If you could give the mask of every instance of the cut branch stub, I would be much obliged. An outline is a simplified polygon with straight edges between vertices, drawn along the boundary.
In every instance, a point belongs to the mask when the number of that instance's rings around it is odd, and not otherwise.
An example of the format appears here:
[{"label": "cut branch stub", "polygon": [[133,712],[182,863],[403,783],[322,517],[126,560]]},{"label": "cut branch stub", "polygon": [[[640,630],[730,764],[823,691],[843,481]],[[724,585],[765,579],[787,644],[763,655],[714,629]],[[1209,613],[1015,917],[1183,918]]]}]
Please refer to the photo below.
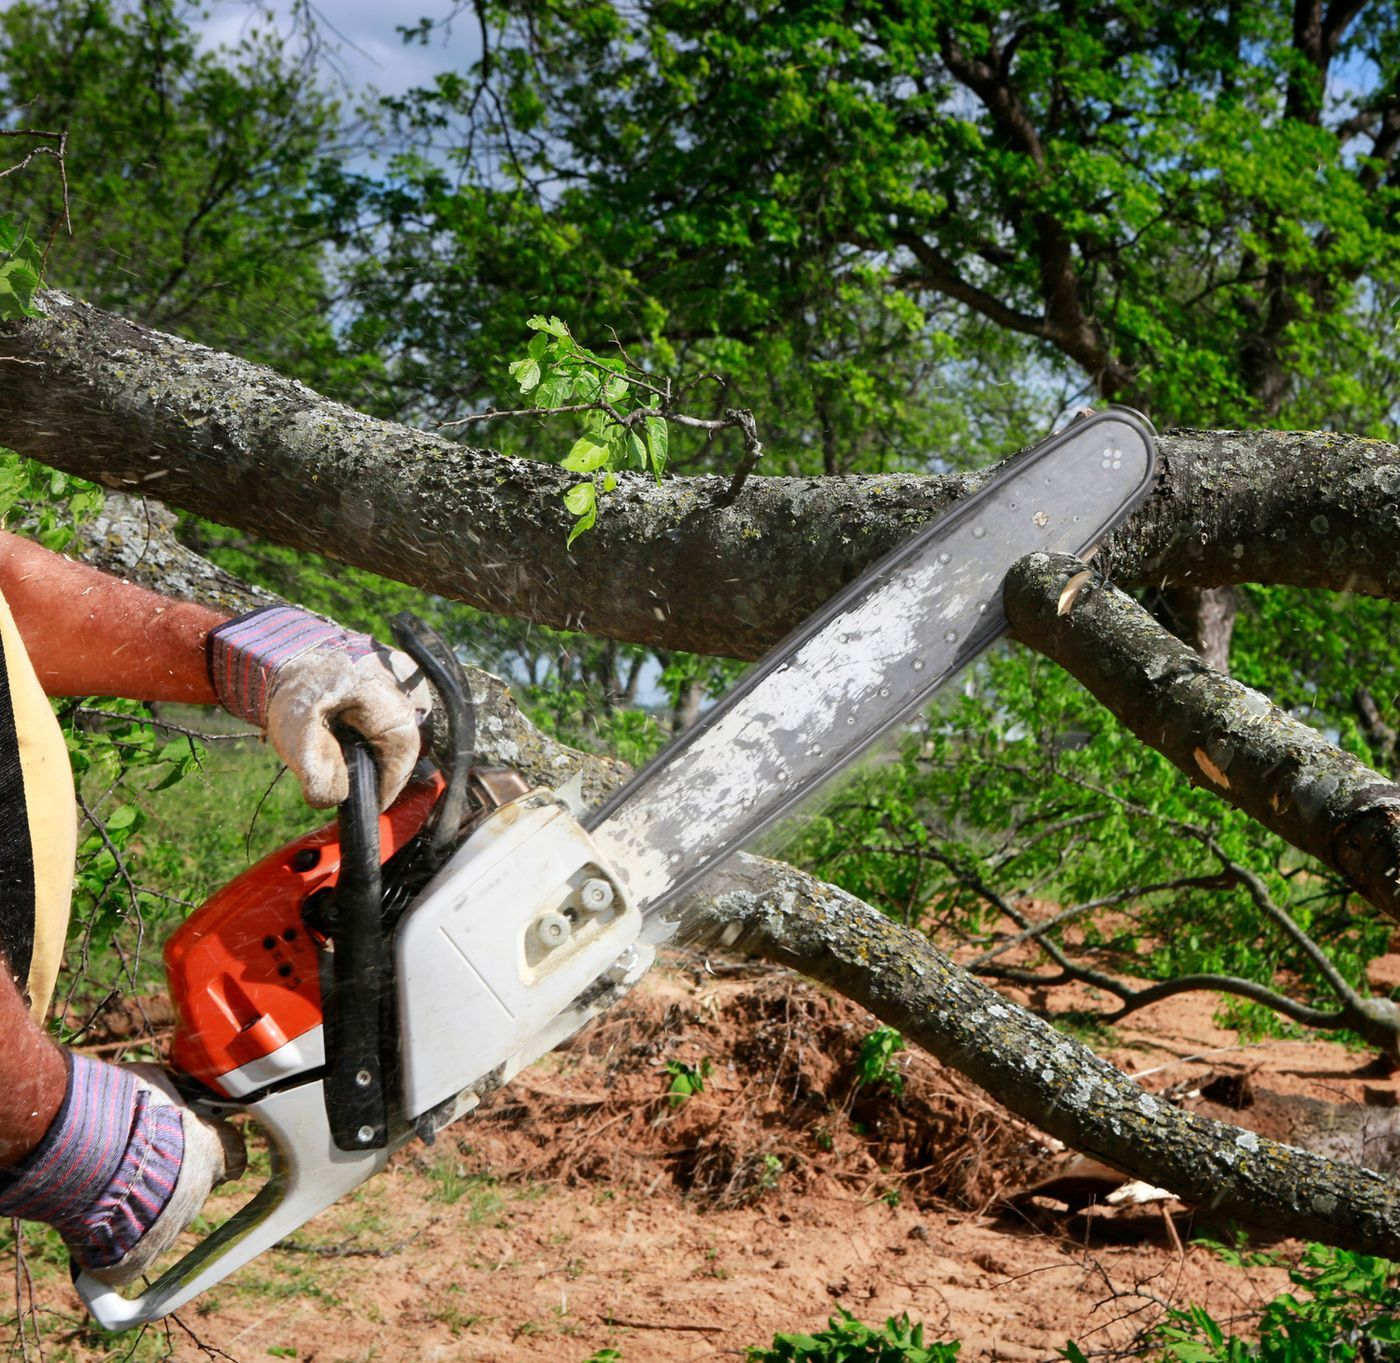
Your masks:
[{"label": "cut branch stub", "polygon": [[1059,609],[1066,585],[1085,565],[1073,557],[1036,554],[1021,560],[1007,578],[1005,598],[1013,635],[1067,669],[1143,741],[1164,754],[1196,783],[1205,786],[1293,844],[1341,873],[1359,893],[1394,917],[1400,918],[1400,787],[1271,703],[1264,695],[1214,671],[1123,592],[1102,583],[1079,592],[1063,616]]}]

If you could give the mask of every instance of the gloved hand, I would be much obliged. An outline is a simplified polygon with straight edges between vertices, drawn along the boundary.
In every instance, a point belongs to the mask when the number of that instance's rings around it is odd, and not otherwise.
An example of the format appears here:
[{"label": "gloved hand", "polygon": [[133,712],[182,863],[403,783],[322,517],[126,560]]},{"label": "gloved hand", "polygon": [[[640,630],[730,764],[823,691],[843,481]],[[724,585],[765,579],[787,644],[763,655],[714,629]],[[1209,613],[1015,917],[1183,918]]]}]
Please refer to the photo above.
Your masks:
[{"label": "gloved hand", "polygon": [[[172,1192],[157,1218],[117,1263],[89,1268],[94,1277],[112,1286],[126,1285],[145,1275],[199,1213],[213,1188],[241,1177],[246,1168],[246,1153],[241,1136],[229,1122],[204,1119],[194,1114],[185,1104],[164,1069],[151,1063],[124,1064],[121,1069],[135,1079],[137,1088],[157,1114],[181,1122],[183,1146]],[[75,1258],[86,1265],[87,1259],[82,1249],[74,1248]]]},{"label": "gloved hand", "polygon": [[293,607],[267,607],[219,625],[209,636],[210,675],[220,703],[231,712],[265,729],[273,746],[299,780],[308,803],[321,808],[338,804],[348,796],[348,774],[330,723],[339,720],[363,735],[374,751],[378,770],[380,809],[387,808],[405,784],[420,754],[419,725],[431,709],[431,691],[419,668],[405,653],[386,648],[370,638]]},{"label": "gloved hand", "polygon": [[118,1066],[70,1053],[67,1088],[60,1109],[39,1144],[11,1172],[0,1194],[0,1213],[48,1222],[59,1230],[77,1265],[110,1285],[123,1285],[142,1275],[199,1212],[214,1185],[242,1174],[246,1162],[241,1138],[227,1122],[201,1119],[183,1103],[164,1071],[152,1065]]}]

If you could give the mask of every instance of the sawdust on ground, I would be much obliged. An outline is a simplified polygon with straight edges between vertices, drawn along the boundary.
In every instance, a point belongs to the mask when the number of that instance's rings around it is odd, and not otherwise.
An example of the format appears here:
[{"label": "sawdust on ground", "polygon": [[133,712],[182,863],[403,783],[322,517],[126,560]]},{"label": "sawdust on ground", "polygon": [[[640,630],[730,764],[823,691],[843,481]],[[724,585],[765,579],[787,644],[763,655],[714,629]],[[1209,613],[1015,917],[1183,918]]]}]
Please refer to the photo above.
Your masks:
[{"label": "sawdust on ground", "polygon": [[[855,1051],[875,1022],[858,1008],[782,971],[735,968],[714,976],[699,962],[655,972],[634,997],[428,1147],[410,1146],[386,1172],[138,1344],[88,1329],[58,1267],[35,1264],[39,1330],[45,1359],[158,1358],[364,1363],[406,1360],[583,1361],[610,1347],[627,1363],[740,1358],[779,1331],[816,1329],[840,1307],[873,1324],[903,1312],[926,1323],[927,1339],[960,1338],[963,1360],[1050,1361],[1069,1338],[1089,1352],[1126,1345],[1169,1304],[1202,1303],[1219,1319],[1245,1321],[1282,1288],[1301,1245],[1275,1242],[1269,1266],[1232,1266],[1191,1238],[1203,1230],[1179,1204],[1071,1212],[1052,1197],[1005,1199],[1060,1171],[1066,1158],[964,1080],[922,1054],[900,1053],[904,1095],[855,1083]],[[1378,1113],[1397,1103],[1396,1081],[1364,1070],[1369,1056],[1316,1040],[1245,1044],[1213,1023],[1214,998],[1188,994],[1145,1009],[1097,1044],[1113,1062],[1198,1106],[1207,1084],[1214,1116],[1297,1136],[1298,1099]],[[677,1065],[704,1073],[703,1090],[677,1103],[667,1095]],[[1053,1014],[1094,1002],[1070,989],[1034,999]]]}]

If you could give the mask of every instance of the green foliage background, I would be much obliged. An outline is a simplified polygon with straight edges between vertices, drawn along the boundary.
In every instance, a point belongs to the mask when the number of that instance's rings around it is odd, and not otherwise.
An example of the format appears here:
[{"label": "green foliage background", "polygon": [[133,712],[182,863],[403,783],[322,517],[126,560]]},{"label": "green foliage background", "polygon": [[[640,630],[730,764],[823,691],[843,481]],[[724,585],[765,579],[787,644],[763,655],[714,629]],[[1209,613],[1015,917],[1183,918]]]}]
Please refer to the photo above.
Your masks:
[{"label": "green foliage background", "polygon": [[[768,453],[759,473],[824,474],[980,466],[1039,436],[1075,401],[1115,396],[1167,423],[1323,426],[1395,439],[1400,378],[1400,185],[1380,131],[1398,96],[1400,33],[1393,5],[1365,3],[1325,53],[1307,49],[1286,5],[1252,0],[1221,10],[1143,5],[791,4],[679,0],[636,9],[593,0],[494,0],[482,6],[491,59],[398,97],[332,92],[309,45],[254,24],[233,50],[200,51],[197,13],[165,0],[19,0],[0,14],[0,125],[66,128],[73,235],[58,234],[46,260],[50,281],[133,318],[262,360],[376,414],[430,423],[524,400],[554,406],[638,374],[659,381],[718,375],[689,392],[697,416],[751,407]],[[1308,969],[1238,894],[1177,885],[1212,869],[1174,830],[1182,820],[1210,827],[1358,980],[1389,931],[1329,875],[1192,788],[1053,667],[1014,649],[991,659],[895,753],[808,824],[792,853],[896,915],[960,942],[987,945],[1008,928],[996,898],[1081,903],[1138,886],[1167,885],[1084,917],[1061,940],[1105,966],[1162,976],[1223,970],[1312,994]],[[573,636],[487,616],[202,523],[185,523],[187,540],[234,573],[381,635],[397,609],[418,608],[475,660],[515,679],[539,723],[565,739],[641,761],[737,675],[735,664]],[[1389,604],[1253,587],[1245,593],[1233,655],[1235,673],[1368,757],[1352,694],[1363,683],[1394,717],[1395,615]],[[207,760],[132,723],[72,714],[75,760],[103,795],[108,842],[139,857],[156,928],[238,863],[241,833],[193,834],[132,794]],[[661,425],[633,438],[597,412],[580,420],[493,422],[489,438],[508,452],[569,463],[579,529],[606,512],[612,470],[632,464],[658,474],[733,469],[738,442]],[[51,163],[0,180],[0,309],[26,307],[63,195]],[[9,521],[59,547],[100,494],[10,458],[0,470]],[[97,921],[131,898],[109,844],[86,848]],[[263,774],[217,778],[248,784],[234,803],[253,806]],[[1230,1005],[1237,1023],[1274,1026],[1254,1010]],[[287,806],[273,826],[311,816]]]}]

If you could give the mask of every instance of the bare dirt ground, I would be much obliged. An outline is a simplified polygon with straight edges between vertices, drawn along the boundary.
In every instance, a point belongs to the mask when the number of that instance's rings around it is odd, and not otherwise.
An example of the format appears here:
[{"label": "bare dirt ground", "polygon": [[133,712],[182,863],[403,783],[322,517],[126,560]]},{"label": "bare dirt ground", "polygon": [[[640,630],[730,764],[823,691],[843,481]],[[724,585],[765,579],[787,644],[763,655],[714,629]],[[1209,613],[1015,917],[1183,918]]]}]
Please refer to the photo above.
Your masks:
[{"label": "bare dirt ground", "polygon": [[[428,1147],[412,1145],[380,1176],[184,1313],[175,1325],[109,1338],[85,1326],[54,1242],[25,1232],[36,1310],[14,1355],[50,1359],[295,1359],[325,1363],[413,1360],[584,1360],[609,1347],[627,1363],[744,1358],[746,1346],[770,1343],[774,1332],[819,1328],[839,1306],[870,1323],[903,1312],[925,1323],[928,1339],[960,1338],[968,1360],[1051,1360],[1069,1338],[1089,1352],[1125,1345],[1168,1304],[1202,1303],[1219,1319],[1248,1319],[1284,1286],[1299,1244],[1251,1242],[1272,1252],[1268,1266],[1233,1266],[1191,1238],[1207,1229],[1178,1204],[1072,1210],[1055,1197],[1013,1197],[1061,1171],[1066,1158],[952,1072],[918,1053],[899,1054],[904,1094],[855,1083],[855,1049],[875,1024],[868,1014],[783,972],[737,969],[713,976],[697,962],[655,972],[636,996]],[[1321,1041],[1240,1042],[1212,1023],[1213,998],[1187,995],[1145,1010],[1093,1044],[1146,1085],[1241,1124],[1296,1139],[1303,1124],[1383,1116],[1400,1098],[1397,1081],[1365,1070],[1370,1056]],[[669,1064],[705,1070],[704,1091],[673,1103]],[[1067,1196],[1074,1206],[1107,1190],[1081,1169]],[[1034,999],[1053,1014],[1087,1002],[1069,991]],[[1238,1111],[1200,1096],[1202,1086],[1218,1098],[1249,1103]],[[220,1213],[246,1199],[241,1191],[219,1195]]]}]

